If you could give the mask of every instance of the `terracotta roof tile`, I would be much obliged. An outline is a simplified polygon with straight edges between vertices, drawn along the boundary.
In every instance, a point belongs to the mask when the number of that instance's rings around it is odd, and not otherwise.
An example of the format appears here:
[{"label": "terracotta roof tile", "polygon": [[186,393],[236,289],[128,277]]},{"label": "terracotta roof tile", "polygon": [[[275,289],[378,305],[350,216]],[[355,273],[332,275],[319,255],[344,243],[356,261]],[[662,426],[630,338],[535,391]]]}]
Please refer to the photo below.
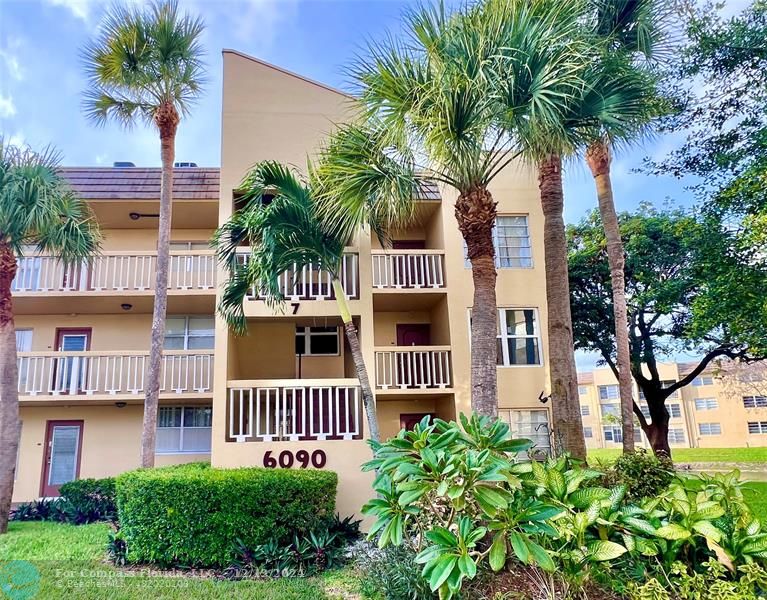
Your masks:
[{"label": "terracotta roof tile", "polygon": [[[159,199],[161,168],[121,167],[64,167],[59,170],[80,197],[87,200],[128,200]],[[173,191],[174,199],[186,200],[190,199],[211,200],[219,201],[220,168],[210,168],[184,167],[175,169]]]}]

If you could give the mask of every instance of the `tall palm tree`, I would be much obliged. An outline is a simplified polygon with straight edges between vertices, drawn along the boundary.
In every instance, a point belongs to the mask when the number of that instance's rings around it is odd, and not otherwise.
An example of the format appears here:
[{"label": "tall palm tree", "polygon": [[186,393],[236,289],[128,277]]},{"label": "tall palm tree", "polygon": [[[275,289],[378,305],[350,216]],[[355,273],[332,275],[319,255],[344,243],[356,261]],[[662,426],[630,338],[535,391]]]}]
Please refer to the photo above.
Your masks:
[{"label": "tall palm tree", "polygon": [[19,440],[18,374],[14,318],[12,303],[12,282],[17,272],[17,259],[32,247],[39,251],[59,257],[65,266],[78,264],[98,252],[100,244],[99,230],[87,204],[76,198],[63,179],[57,174],[58,156],[48,149],[38,154],[29,149],[8,145],[0,137],[0,441],[0,534],[6,532],[13,491]]},{"label": "tall palm tree", "polygon": [[[565,49],[564,40],[580,27],[569,1],[486,0],[483,4],[463,12],[447,14],[442,5],[417,10],[406,17],[408,39],[404,43],[393,40],[370,48],[369,57],[358,64],[353,72],[358,83],[362,114],[382,132],[382,144],[407,156],[420,158],[423,175],[456,190],[455,215],[471,262],[474,290],[471,324],[471,393],[473,410],[484,415],[497,415],[497,319],[495,254],[492,234],[496,218],[496,202],[488,188],[493,178],[517,156],[514,130],[518,122],[533,114],[541,118],[558,119],[558,105],[569,81],[575,86],[574,65],[581,61],[576,43]],[[357,193],[353,181],[332,189],[343,189],[343,204],[348,207],[364,202],[365,195]],[[358,210],[338,211],[337,220],[353,219]]]},{"label": "tall palm tree", "polygon": [[162,167],[155,290],[149,368],[147,378],[141,448],[141,466],[146,467],[154,466],[159,392],[166,317],[175,137],[181,118],[187,115],[191,105],[201,94],[204,78],[201,39],[205,27],[202,21],[179,12],[176,0],[154,2],[148,9],[115,5],[106,15],[97,38],[86,46],[83,55],[90,88],[85,93],[86,115],[100,126],[113,119],[126,128],[132,127],[139,121],[154,125],[159,133]]},{"label": "tall palm tree", "polygon": [[633,141],[641,135],[642,127],[658,114],[658,104],[652,101],[651,94],[655,87],[647,67],[660,51],[664,50],[665,40],[663,21],[665,13],[662,0],[595,0],[593,7],[593,32],[600,43],[602,67],[609,73],[627,69],[636,69],[638,76],[645,72],[646,89],[637,89],[645,102],[626,103],[627,113],[623,115],[625,121],[633,122],[636,126],[628,130],[622,126],[615,131],[609,122],[596,130],[594,138],[585,150],[585,158],[595,182],[600,214],[606,238],[606,247],[611,279],[615,328],[616,364],[620,392],[623,447],[624,453],[634,452],[634,412],[640,409],[634,406],[630,357],[628,316],[625,289],[624,254],[610,176],[613,148],[616,141],[625,143]]},{"label": "tall palm tree", "polygon": [[[280,276],[287,271],[300,272],[302,267],[311,264],[329,274],[362,392],[370,439],[379,441],[380,435],[373,392],[357,333],[341,278],[344,250],[351,235],[323,221],[317,209],[316,196],[318,184],[311,167],[309,182],[304,181],[294,170],[275,162],[267,161],[255,165],[244,178],[241,188],[246,205],[221,226],[213,238],[218,257],[229,273],[218,309],[236,333],[247,333],[247,324],[242,303],[251,289],[258,288],[272,305],[281,304],[284,300],[280,287]],[[380,233],[386,230],[388,223],[375,210],[369,215],[371,228]],[[339,135],[363,136],[362,130],[350,126]],[[248,259],[243,263],[237,249],[250,244]],[[262,202],[266,192],[273,197],[267,205]],[[406,207],[398,214],[398,220],[409,211]],[[408,204],[412,203],[409,193]]]}]

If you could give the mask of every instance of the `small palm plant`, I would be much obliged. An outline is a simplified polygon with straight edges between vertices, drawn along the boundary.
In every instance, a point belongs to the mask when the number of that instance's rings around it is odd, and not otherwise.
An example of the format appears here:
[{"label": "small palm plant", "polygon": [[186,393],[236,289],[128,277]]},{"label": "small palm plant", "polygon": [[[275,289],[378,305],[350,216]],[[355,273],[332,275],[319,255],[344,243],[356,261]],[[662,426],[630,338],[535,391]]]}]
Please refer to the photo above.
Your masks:
[{"label": "small palm plant", "polygon": [[203,21],[180,13],[176,0],[155,2],[147,9],[131,8],[115,5],[105,16],[99,35],[84,50],[84,61],[90,87],[85,94],[85,114],[99,126],[114,120],[128,129],[140,121],[156,126],[160,139],[162,167],[155,292],[150,355],[141,445],[141,465],[148,468],[154,465],[162,351],[164,343],[169,261],[173,174],[176,132],[181,119],[188,114],[192,103],[201,95],[204,79],[201,39],[204,29]]},{"label": "small palm plant", "polygon": [[[242,303],[252,288],[258,289],[272,306],[280,305],[284,301],[280,286],[280,276],[287,271],[300,272],[302,267],[311,264],[329,274],[360,385],[371,439],[378,441],[379,433],[374,396],[355,326],[341,279],[344,249],[350,237],[349,232],[339,229],[321,218],[315,196],[319,187],[314,168],[310,170],[309,182],[304,181],[294,170],[275,162],[267,161],[255,165],[245,177],[241,187],[245,207],[235,213],[215,234],[214,241],[219,259],[229,274],[218,309],[236,333],[247,333],[247,324]],[[388,224],[374,208],[368,217],[375,220],[371,228],[382,234]],[[239,257],[238,248],[250,245],[250,252],[245,262]],[[361,130],[348,126],[339,136],[361,134]],[[273,197],[266,206],[263,201],[266,193]]]},{"label": "small palm plant", "polygon": [[49,150],[37,153],[26,147],[22,148],[7,144],[0,137],[0,441],[0,532],[5,534],[12,497],[19,440],[18,374],[14,318],[12,303],[12,283],[17,271],[17,260],[31,249],[59,257],[64,266],[78,264],[97,253],[100,246],[100,236],[97,224],[86,203],[77,198],[57,172],[58,154]]}]

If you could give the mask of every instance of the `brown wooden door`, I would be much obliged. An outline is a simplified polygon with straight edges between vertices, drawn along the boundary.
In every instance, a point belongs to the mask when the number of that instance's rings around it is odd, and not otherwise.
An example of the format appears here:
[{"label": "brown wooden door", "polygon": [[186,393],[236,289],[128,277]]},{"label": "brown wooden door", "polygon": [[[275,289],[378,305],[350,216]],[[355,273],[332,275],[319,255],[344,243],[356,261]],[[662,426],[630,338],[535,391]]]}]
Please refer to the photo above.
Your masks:
[{"label": "brown wooden door", "polygon": [[430,331],[430,324],[397,324],[397,346],[427,346],[431,344]]},{"label": "brown wooden door", "polygon": [[408,413],[406,414],[400,414],[400,424],[401,428],[409,431],[414,429],[415,425],[419,423],[425,416],[434,416],[430,413]]},{"label": "brown wooden door", "polygon": [[41,492],[42,497],[58,497],[60,485],[79,478],[83,427],[83,421],[47,421],[46,430],[42,473]]}]

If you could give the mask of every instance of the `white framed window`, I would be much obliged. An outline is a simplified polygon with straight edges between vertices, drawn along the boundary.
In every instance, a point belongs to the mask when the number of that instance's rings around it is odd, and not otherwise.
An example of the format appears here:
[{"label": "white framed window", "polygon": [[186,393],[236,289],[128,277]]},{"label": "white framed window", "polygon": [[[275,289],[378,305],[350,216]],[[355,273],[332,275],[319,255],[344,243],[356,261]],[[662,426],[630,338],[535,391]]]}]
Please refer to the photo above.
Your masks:
[{"label": "white framed window", "polygon": [[759,421],[755,422],[748,422],[748,434],[767,434],[767,421]]},{"label": "white framed window", "polygon": [[16,329],[15,332],[16,344],[16,348],[17,352],[30,352],[32,348],[32,339],[33,329]]},{"label": "white framed window", "polygon": [[498,346],[497,365],[502,366],[535,365],[541,365],[540,339],[537,313],[536,309],[516,308],[498,308],[498,324],[497,342]]},{"label": "white framed window", "polygon": [[581,416],[589,416],[590,414],[590,408],[588,405],[582,404],[581,403],[580,408]]},{"label": "white framed window", "polygon": [[161,454],[196,453],[210,453],[211,449],[212,414],[212,407],[206,406],[181,407],[177,406],[160,406],[158,416],[156,453]]},{"label": "white framed window", "polygon": [[198,240],[194,241],[171,241],[168,248],[172,251],[206,250],[210,249],[210,242],[203,240]]},{"label": "white framed window", "polygon": [[667,405],[667,409],[669,413],[672,418],[681,418],[681,408],[680,404],[676,403],[671,403]]},{"label": "white framed window", "polygon": [[499,410],[499,418],[509,424],[513,437],[518,438],[525,438],[534,442],[530,452],[539,451],[549,453],[551,448],[549,431],[548,410]]},{"label": "white framed window", "polygon": [[213,349],[215,342],[215,325],[214,316],[171,316],[166,319],[166,330],[164,348],[170,350]]},{"label": "white framed window", "polygon": [[593,438],[593,431],[591,427],[583,427],[584,438]]},{"label": "white framed window", "polygon": [[668,439],[669,443],[680,444],[685,443],[685,439],[684,430],[680,428],[676,428],[672,429],[669,429],[668,434]]},{"label": "white framed window", "polygon": [[759,395],[754,395],[750,396],[746,396],[742,397],[744,408],[767,408],[767,396]]},{"label": "white framed window", "polygon": [[620,398],[619,386],[617,384],[613,385],[599,385],[599,396],[600,400],[615,400]]},{"label": "white framed window", "polygon": [[307,356],[337,356],[340,354],[339,331],[338,327],[308,327],[296,326],[296,338],[295,349],[296,355]]},{"label": "white framed window", "polygon": [[578,392],[580,396],[587,395],[588,393],[588,386],[583,385],[579,385],[578,388]]},{"label": "white framed window", "polygon": [[639,401],[638,405],[642,414],[647,420],[651,419],[649,408],[649,407],[646,403],[640,402]]},{"label": "white framed window", "polygon": [[[492,231],[495,254],[495,265],[497,269],[516,268],[532,268],[532,254],[527,215],[497,215],[495,226]],[[470,269],[471,265],[467,255],[467,248],[464,240],[464,250],[465,266]]]},{"label": "white framed window", "polygon": [[619,426],[603,426],[603,432],[605,441],[608,441],[618,443],[622,443],[622,428]]},{"label": "white framed window", "polygon": [[699,427],[698,425],[700,435],[706,436],[713,435],[719,435],[722,433],[721,424],[719,423],[699,423]]},{"label": "white framed window", "polygon": [[714,381],[713,380],[713,376],[707,375],[701,375],[696,377],[692,380],[691,385],[698,387],[703,386],[713,385]]},{"label": "white framed window", "polygon": [[695,409],[699,411],[711,410],[718,409],[718,400],[715,398],[696,398],[695,401]]},{"label": "white framed window", "polygon": [[[677,380],[662,380],[661,383],[661,387],[664,389],[669,387],[675,384]],[[679,396],[679,390],[675,390],[675,391],[667,397],[671,398],[678,398]]]},{"label": "white framed window", "polygon": [[621,417],[621,409],[620,404],[612,403],[605,403],[601,404],[601,408],[602,416],[605,417],[609,416],[614,417]]}]

